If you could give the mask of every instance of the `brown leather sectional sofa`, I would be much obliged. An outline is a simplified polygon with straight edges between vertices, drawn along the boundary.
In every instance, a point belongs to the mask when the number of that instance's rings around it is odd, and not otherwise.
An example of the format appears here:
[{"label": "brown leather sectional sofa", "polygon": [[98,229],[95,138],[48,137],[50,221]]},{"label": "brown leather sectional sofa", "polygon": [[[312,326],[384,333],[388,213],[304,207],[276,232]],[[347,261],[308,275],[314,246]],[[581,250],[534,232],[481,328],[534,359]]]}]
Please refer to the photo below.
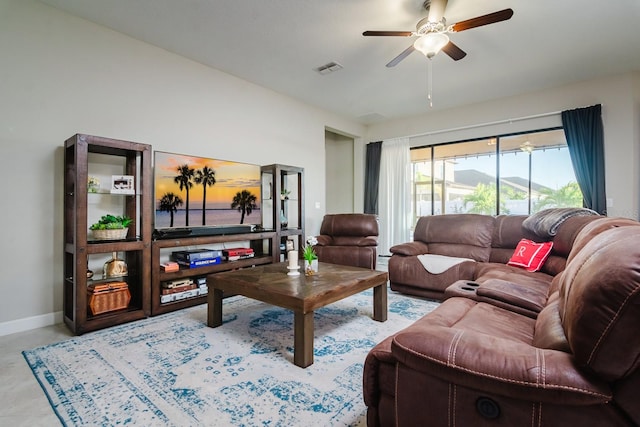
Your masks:
[{"label": "brown leather sectional sofa", "polygon": [[[410,326],[379,343],[367,356],[364,369],[364,399],[368,409],[368,426],[619,426],[640,425],[640,223],[629,219],[594,216],[576,216],[564,220],[553,239],[553,251],[539,272],[532,273],[506,264],[520,238],[540,238],[521,229],[524,217],[485,217],[476,214],[421,218],[412,242],[394,248],[388,267],[393,290],[444,300],[439,307]],[[439,274],[428,273],[416,257],[420,251],[475,260],[462,262]]]},{"label": "brown leather sectional sofa", "polygon": [[[591,215],[569,217],[561,223],[552,239],[553,243],[552,252],[540,271],[532,274],[520,268],[506,265],[519,241],[524,238],[536,241],[542,241],[547,239],[523,228],[523,223],[528,217],[524,215],[502,215],[497,217],[473,214],[458,214],[421,217],[416,225],[413,241],[392,247],[388,268],[391,289],[403,293],[435,299],[445,299],[445,292],[450,285],[458,280],[477,281],[481,282],[485,279],[515,276],[535,287],[539,282],[550,283],[553,277],[565,268],[566,260],[578,232],[587,224],[602,217]],[[475,261],[462,262],[439,274],[433,274],[426,270],[418,257],[424,254],[432,254],[471,259]]]}]

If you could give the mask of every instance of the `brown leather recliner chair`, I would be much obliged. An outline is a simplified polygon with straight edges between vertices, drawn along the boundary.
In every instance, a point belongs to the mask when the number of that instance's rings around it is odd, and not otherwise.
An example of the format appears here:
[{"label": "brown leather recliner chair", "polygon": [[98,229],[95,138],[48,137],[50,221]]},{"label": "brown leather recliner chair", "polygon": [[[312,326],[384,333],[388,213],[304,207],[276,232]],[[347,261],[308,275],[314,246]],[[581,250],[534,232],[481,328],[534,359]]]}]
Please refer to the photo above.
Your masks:
[{"label": "brown leather recliner chair", "polygon": [[349,213],[351,214],[328,214],[324,216],[320,230],[320,234],[317,238],[318,242],[314,248],[320,262],[374,269],[377,261],[377,246],[379,230],[377,216],[372,214]]}]

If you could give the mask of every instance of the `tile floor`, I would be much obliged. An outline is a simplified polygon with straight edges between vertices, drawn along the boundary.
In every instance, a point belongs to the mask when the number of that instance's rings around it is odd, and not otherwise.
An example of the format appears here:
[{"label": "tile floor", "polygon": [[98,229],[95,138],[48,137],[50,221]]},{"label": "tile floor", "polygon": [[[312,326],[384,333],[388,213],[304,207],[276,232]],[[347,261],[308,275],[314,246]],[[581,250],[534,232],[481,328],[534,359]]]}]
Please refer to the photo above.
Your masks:
[{"label": "tile floor", "polygon": [[51,407],[44,393],[32,373],[22,355],[22,351],[57,342],[73,336],[64,324],[55,325],[0,337],[0,399],[3,403],[0,407],[0,426],[18,426],[49,427],[61,424]]},{"label": "tile floor", "polygon": [[[24,427],[47,427],[61,425],[41,388],[20,352],[67,339],[73,336],[64,324],[55,325],[0,337],[0,401],[4,403],[0,407],[0,426]],[[383,271],[387,269],[388,258],[381,257],[376,268]]]}]

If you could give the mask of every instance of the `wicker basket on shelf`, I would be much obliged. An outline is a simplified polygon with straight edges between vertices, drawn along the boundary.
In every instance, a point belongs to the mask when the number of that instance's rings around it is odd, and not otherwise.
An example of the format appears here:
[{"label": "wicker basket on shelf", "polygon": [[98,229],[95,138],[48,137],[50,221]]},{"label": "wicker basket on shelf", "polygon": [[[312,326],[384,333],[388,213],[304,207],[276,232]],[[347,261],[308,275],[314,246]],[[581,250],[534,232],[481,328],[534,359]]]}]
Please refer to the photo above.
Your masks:
[{"label": "wicker basket on shelf", "polygon": [[92,315],[96,315],[117,310],[126,309],[131,299],[131,295],[126,282],[111,282],[101,284],[89,285],[87,289],[88,295],[88,306]]},{"label": "wicker basket on shelf", "polygon": [[97,229],[91,230],[94,239],[99,240],[115,240],[126,239],[128,232],[128,227],[123,229]]}]

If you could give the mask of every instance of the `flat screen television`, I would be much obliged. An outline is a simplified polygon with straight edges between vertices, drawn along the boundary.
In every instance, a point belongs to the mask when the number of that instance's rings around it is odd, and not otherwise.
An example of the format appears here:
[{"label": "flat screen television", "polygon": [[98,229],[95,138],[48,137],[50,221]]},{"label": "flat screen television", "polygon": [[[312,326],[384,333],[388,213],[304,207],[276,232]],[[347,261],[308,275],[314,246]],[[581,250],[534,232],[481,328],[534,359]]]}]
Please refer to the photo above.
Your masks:
[{"label": "flat screen television", "polygon": [[260,209],[261,203],[261,170],[260,165],[158,151],[154,151],[154,181],[155,229],[218,227],[243,224],[248,225],[261,225],[262,217]]}]

